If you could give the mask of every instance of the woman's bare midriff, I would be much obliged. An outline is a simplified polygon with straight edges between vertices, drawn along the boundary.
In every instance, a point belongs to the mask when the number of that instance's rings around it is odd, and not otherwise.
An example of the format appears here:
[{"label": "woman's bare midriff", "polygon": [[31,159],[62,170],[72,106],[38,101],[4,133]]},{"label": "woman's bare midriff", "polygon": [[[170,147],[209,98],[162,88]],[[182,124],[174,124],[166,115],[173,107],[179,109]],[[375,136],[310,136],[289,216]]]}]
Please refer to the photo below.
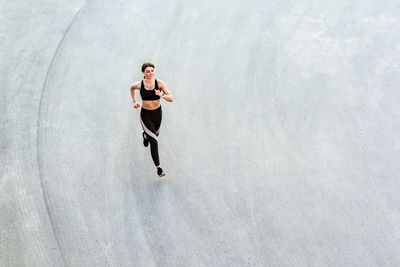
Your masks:
[{"label": "woman's bare midriff", "polygon": [[160,100],[142,100],[142,107],[147,110],[154,110],[160,107]]}]

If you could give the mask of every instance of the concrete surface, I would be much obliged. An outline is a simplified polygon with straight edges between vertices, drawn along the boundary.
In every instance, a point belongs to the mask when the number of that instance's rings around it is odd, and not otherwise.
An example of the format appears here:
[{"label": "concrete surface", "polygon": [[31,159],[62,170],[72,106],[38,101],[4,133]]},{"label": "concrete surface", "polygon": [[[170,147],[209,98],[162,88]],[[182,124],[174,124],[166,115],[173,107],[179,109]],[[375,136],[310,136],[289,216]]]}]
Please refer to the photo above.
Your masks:
[{"label": "concrete surface", "polygon": [[[20,1],[2,0],[0,8],[0,112],[1,116],[0,213],[0,266],[400,266],[400,90],[400,5],[399,1],[345,0],[329,1],[238,1],[173,1],[80,1]],[[163,180],[157,179],[149,150],[142,145],[139,111],[133,109],[128,86],[141,78],[140,65],[149,60],[156,64],[156,77],[166,82],[175,99],[173,103],[163,102],[163,120],[160,137],[160,158],[167,175]]]}]

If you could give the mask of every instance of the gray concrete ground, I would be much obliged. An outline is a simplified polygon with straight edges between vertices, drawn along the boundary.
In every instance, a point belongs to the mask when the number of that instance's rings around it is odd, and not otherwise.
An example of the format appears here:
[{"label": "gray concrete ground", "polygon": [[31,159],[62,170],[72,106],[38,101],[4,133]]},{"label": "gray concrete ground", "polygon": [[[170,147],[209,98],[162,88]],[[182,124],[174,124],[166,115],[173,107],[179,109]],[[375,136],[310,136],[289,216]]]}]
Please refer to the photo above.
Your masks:
[{"label": "gray concrete ground", "polygon": [[[256,1],[173,1],[109,1],[41,1],[2,0],[0,8],[0,97],[1,130],[0,147],[0,266],[400,266],[400,166],[400,5],[399,1],[345,0],[329,1]],[[157,178],[149,151],[142,144],[139,110],[133,109],[128,86],[141,78],[140,65],[149,60],[156,64],[156,77],[166,82],[175,99],[173,103],[162,102],[163,114],[159,147],[162,166],[168,175],[162,179]]]}]

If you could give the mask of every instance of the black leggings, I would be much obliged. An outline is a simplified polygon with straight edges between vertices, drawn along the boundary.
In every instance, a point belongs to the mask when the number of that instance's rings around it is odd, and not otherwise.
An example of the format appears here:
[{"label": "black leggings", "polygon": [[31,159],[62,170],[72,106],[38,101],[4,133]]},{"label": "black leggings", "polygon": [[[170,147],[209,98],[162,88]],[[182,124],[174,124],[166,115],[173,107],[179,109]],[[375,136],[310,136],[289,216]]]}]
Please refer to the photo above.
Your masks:
[{"label": "black leggings", "polygon": [[158,138],[162,117],[162,111],[161,106],[154,110],[147,110],[142,108],[140,114],[141,120],[141,124],[144,130],[143,134],[144,138],[149,139],[151,154],[153,161],[156,166],[160,165],[159,157],[158,152]]}]

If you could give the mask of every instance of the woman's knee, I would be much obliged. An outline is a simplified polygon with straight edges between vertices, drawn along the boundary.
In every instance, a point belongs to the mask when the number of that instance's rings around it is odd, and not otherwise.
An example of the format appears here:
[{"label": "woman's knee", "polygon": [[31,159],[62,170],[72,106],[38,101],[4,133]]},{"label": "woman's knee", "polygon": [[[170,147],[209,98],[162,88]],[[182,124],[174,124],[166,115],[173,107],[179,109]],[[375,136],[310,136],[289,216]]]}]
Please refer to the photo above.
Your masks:
[{"label": "woman's knee", "polygon": [[154,146],[158,144],[158,140],[152,137],[150,137],[149,140],[151,146]]}]

